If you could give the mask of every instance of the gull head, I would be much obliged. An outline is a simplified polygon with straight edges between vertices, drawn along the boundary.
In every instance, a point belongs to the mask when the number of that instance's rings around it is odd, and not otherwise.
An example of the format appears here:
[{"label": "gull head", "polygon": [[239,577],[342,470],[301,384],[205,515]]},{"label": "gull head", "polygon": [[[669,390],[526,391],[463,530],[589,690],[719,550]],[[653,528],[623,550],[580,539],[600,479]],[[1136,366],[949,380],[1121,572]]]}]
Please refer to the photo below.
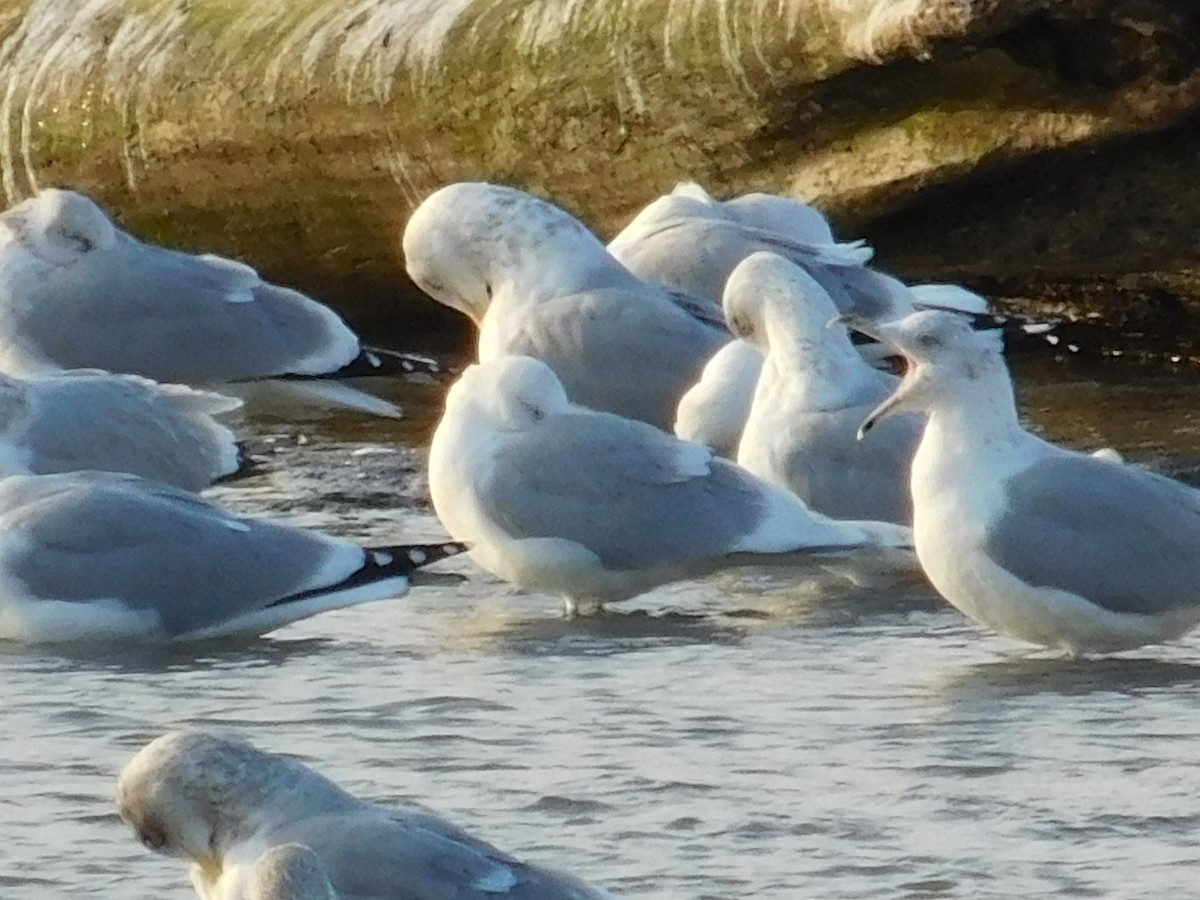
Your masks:
[{"label": "gull head", "polygon": [[535,290],[541,281],[571,274],[572,268],[599,258],[615,266],[601,242],[571,215],[547,202],[516,189],[493,184],[464,182],[446,186],[433,193],[414,211],[404,230],[403,243],[406,271],[420,289],[438,301],[469,316],[478,326],[495,296],[503,290],[519,293]]},{"label": "gull head", "polygon": [[545,363],[527,356],[506,356],[470,366],[451,389],[447,399],[447,412],[469,405],[471,413],[484,417],[495,428],[505,431],[522,431],[536,426],[548,416],[569,409],[569,400],[559,379]]},{"label": "gull head", "polygon": [[[823,346],[833,338],[825,326],[838,312],[831,298],[809,274],[785,258],[770,252],[760,251],[747,256],[729,275],[723,295],[723,308],[727,322],[734,335],[767,352],[772,348],[772,336],[778,339],[786,334],[790,342],[815,347]],[[846,348],[853,352],[847,339]]]},{"label": "gull head", "polygon": [[968,389],[994,370],[1005,370],[999,349],[982,334],[974,330],[969,316],[938,310],[918,311],[894,322],[878,323],[856,315],[843,316],[834,320],[896,349],[905,361],[905,375],[895,391],[867,417],[859,431],[860,440],[881,419],[904,412],[930,413],[945,394],[952,391]]},{"label": "gull head", "polygon": [[264,754],[243,742],[194,731],[175,731],[159,737],[142,749],[124,768],[117,781],[117,805],[119,815],[147,848],[164,855],[190,860],[210,875],[220,871],[224,850],[254,827],[250,826],[251,813],[271,791],[272,764],[287,765],[282,761]]},{"label": "gull head", "polygon": [[54,265],[65,265],[75,262],[85,254],[113,246],[117,239],[117,230],[102,209],[86,196],[73,191],[47,188],[34,197],[20,203],[0,215],[0,226],[10,239],[16,239],[37,256]]}]

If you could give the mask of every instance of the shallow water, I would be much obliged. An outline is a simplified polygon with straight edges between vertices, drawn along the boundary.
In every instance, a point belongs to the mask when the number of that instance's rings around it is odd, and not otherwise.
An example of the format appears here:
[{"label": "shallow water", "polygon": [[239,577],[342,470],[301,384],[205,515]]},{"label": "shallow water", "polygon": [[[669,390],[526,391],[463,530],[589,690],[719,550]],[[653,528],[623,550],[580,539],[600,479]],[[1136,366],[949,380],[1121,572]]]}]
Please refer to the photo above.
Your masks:
[{"label": "shallow water", "polygon": [[[467,585],[416,590],[407,598],[324,615],[255,641],[172,648],[106,647],[71,651],[1,646],[0,897],[15,900],[77,896],[191,898],[184,865],[145,851],[116,819],[111,799],[117,771],[138,747],[165,729],[182,725],[234,729],[266,749],[297,755],[366,798],[422,801],[519,855],[570,869],[623,895],[680,898],[1193,897],[1199,853],[1200,637],[1107,660],[1070,663],[982,632],[911,579],[879,581],[860,589],[832,573],[747,572],[659,590],[598,621],[563,621],[553,599],[518,594],[457,560],[443,566],[473,573]],[[401,424],[341,417],[297,426],[264,419],[251,424],[262,445],[276,449],[270,476],[217,492],[224,503],[367,540],[437,537],[439,527],[421,501],[419,454],[437,407],[437,388],[397,387],[413,418]],[[1042,431],[1088,448],[1107,443],[1170,471],[1190,472],[1200,454],[1200,384],[1196,378],[1114,366],[1092,370],[1042,365],[1024,367],[1023,404]]]}]

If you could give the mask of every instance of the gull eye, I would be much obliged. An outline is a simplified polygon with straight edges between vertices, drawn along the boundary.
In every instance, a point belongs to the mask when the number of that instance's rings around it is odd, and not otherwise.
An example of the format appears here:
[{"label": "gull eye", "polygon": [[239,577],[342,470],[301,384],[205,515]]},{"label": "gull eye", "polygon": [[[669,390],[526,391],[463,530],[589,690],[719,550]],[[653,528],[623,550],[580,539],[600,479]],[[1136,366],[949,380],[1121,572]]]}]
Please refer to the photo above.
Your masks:
[{"label": "gull eye", "polygon": [[923,333],[917,339],[917,343],[921,346],[927,348],[931,348],[939,346],[941,343],[940,339],[935,335],[930,333]]},{"label": "gull eye", "polygon": [[142,844],[152,851],[159,851],[166,845],[166,834],[161,830],[151,826],[144,826],[138,830],[138,837]]}]

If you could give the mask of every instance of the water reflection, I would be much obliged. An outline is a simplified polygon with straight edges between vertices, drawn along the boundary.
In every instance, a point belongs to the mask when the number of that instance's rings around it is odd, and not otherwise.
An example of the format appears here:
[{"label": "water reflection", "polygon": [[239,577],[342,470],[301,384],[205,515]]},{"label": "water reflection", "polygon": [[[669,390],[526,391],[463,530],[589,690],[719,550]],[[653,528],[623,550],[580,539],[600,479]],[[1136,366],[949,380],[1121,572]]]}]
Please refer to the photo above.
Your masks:
[{"label": "water reflection", "polygon": [[1191,684],[1200,680],[1200,659],[1196,663],[1145,656],[1117,656],[1075,659],[1038,652],[954,669],[941,674],[933,689],[945,701],[955,703],[1057,694],[1075,696],[1108,692],[1126,694],[1136,694],[1150,690]]}]

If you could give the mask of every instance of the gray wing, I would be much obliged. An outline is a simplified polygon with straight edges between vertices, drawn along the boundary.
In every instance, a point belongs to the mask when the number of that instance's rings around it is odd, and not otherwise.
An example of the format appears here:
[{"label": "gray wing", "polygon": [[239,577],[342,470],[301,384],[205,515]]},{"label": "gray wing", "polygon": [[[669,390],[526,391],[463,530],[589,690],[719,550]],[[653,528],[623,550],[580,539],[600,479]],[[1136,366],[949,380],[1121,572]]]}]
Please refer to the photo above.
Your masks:
[{"label": "gray wing", "polygon": [[113,597],[132,609],[156,611],[166,632],[174,636],[214,626],[296,594],[331,584],[355,571],[352,558],[343,573],[328,571],[337,556],[355,557],[351,545],[317,534],[238,518],[185,491],[127,476],[96,472],[9,478],[0,483],[0,531],[19,540],[0,543],[0,570],[17,579],[37,598],[80,602]]},{"label": "gray wing", "polygon": [[766,250],[783,256],[809,273],[828,292],[841,313],[855,312],[873,318],[888,318],[912,309],[906,288],[900,281],[863,267],[871,252],[854,245],[814,245],[796,241],[777,233],[722,220],[691,218],[674,220],[647,234],[641,241],[622,247],[617,255],[621,262],[642,278],[679,287],[695,295],[720,303],[727,278],[740,262],[753,253]]},{"label": "gray wing", "polygon": [[753,529],[760,518],[762,500],[754,480],[739,468],[710,457],[701,447],[676,440],[649,426],[612,416],[582,412],[556,415],[507,444],[498,455],[483,493],[491,516],[514,538],[558,537],[575,541],[597,554],[604,566],[619,570],[714,559],[727,553],[738,539]]},{"label": "gray wing", "polygon": [[43,278],[24,281],[21,297],[8,301],[6,333],[23,347],[63,368],[96,368],[137,374],[167,382],[216,382],[334,371],[354,359],[360,349],[356,336],[331,310],[296,292],[264,282],[249,268],[227,260],[186,254],[141,243],[121,232],[112,247],[82,251],[74,264],[54,267]]},{"label": "gray wing", "polygon": [[880,422],[867,440],[857,440],[857,429],[877,404],[878,400],[864,405],[804,414],[796,423],[803,431],[803,440],[791,449],[786,466],[789,487],[817,511],[836,519],[872,520],[912,524],[912,504],[910,484],[911,464],[923,427],[920,419],[912,416],[897,417]]},{"label": "gray wing", "polygon": [[729,332],[722,308],[705,297],[695,295],[679,289],[674,289],[667,287],[665,291],[666,296],[679,307],[704,324],[719,329],[724,332]]},{"label": "gray wing", "polygon": [[671,427],[679,397],[698,379],[705,363],[729,339],[728,335],[701,322],[647,285],[647,292],[613,289],[591,291],[538,302],[517,324],[505,352],[532,356],[546,363],[555,371],[572,401],[585,406],[648,422],[666,430]]},{"label": "gray wing", "polygon": [[1004,487],[1006,507],[987,525],[981,549],[995,562],[1030,585],[1067,590],[1111,611],[1152,615],[1200,603],[1200,491],[1130,465],[1116,465],[1093,457],[1073,454],[1049,457],[1008,480]]},{"label": "gray wing", "polygon": [[[205,412],[221,398],[180,388],[164,388],[138,377],[91,373],[80,373],[29,379],[31,407],[27,423],[17,441],[31,453],[31,470],[36,474],[49,474],[87,469],[129,473],[191,490],[202,490],[215,479],[237,469],[238,451],[234,434]],[[238,403],[229,399],[226,409]]]},{"label": "gray wing", "polygon": [[320,858],[328,878],[344,900],[447,900],[494,900],[501,897],[516,900],[589,900],[608,896],[571,877],[517,861],[509,855],[426,811],[390,810],[366,805],[360,810],[311,818],[284,828],[272,835],[274,841],[297,841],[311,848]]}]

